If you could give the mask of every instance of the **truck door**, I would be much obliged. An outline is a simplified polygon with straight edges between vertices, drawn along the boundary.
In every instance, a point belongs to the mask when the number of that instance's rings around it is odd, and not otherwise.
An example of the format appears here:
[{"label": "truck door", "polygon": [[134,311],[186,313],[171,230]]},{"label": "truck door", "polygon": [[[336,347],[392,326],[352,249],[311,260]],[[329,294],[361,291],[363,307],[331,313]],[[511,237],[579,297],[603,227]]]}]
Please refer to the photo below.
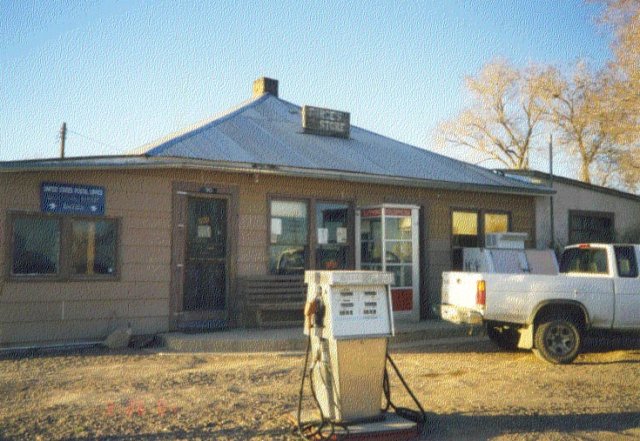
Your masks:
[{"label": "truck door", "polygon": [[614,246],[614,250],[616,265],[617,277],[614,278],[615,300],[614,328],[640,328],[640,281],[638,267],[638,256],[634,246]]}]

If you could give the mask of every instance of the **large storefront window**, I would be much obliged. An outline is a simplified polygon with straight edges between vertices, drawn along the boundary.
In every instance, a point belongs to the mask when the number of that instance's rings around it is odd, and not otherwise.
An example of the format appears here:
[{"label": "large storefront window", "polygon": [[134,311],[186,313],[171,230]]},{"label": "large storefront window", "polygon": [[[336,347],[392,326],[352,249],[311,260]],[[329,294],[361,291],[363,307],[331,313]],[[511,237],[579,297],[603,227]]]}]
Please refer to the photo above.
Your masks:
[{"label": "large storefront window", "polygon": [[306,266],[306,253],[308,238],[308,210],[307,203],[302,201],[283,201],[273,200],[271,204],[270,233],[270,244],[269,269],[271,274],[302,274]]},{"label": "large storefront window", "polygon": [[349,244],[348,243],[348,207],[346,204],[316,203],[316,210],[317,243],[316,254],[316,268],[326,270],[331,270],[346,269],[348,265]]},{"label": "large storefront window", "polygon": [[76,277],[87,278],[109,278],[117,275],[117,241],[118,221],[111,219],[92,220],[62,216],[47,216],[36,214],[17,214],[11,216],[11,275],[22,278],[39,276],[50,277],[60,280]]},{"label": "large storefront window", "polygon": [[350,204],[312,200],[279,200],[273,199],[270,204],[269,274],[279,275],[303,274],[305,269],[335,270],[346,269],[352,266],[352,242],[350,222]]}]

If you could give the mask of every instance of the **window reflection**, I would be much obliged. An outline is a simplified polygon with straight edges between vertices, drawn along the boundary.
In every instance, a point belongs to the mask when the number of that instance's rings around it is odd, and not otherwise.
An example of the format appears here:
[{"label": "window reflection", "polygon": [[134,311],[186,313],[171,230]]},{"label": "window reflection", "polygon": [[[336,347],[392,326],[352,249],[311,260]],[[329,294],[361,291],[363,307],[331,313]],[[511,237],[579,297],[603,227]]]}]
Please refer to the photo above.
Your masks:
[{"label": "window reflection", "polygon": [[316,207],[317,244],[316,253],[316,268],[326,270],[346,269],[348,266],[348,206],[344,204],[318,203]]},{"label": "window reflection", "polygon": [[306,248],[308,236],[307,203],[302,201],[287,201],[273,200],[270,206],[270,241],[269,270],[271,274],[302,274],[305,268],[306,254]]}]

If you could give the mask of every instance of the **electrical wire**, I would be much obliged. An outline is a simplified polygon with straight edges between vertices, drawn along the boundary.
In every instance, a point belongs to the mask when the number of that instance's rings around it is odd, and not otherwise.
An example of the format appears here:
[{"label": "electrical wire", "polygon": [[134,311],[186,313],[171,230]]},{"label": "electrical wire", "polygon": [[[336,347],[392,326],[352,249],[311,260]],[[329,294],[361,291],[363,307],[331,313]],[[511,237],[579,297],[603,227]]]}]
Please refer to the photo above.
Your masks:
[{"label": "electrical wire", "polygon": [[91,141],[104,147],[107,147],[113,153],[122,153],[121,149],[119,149],[116,147],[105,143],[75,131],[67,128],[67,132],[81,137],[87,140]]}]

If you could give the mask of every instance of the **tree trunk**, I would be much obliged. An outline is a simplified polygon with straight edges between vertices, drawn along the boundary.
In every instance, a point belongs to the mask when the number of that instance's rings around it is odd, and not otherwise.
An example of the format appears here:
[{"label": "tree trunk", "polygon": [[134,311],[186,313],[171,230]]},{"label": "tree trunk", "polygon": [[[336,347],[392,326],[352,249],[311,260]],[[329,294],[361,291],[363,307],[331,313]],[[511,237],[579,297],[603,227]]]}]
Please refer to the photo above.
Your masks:
[{"label": "tree trunk", "polygon": [[590,166],[586,162],[582,162],[581,164],[580,171],[580,178],[582,182],[589,183],[590,185],[591,181],[589,167]]}]

